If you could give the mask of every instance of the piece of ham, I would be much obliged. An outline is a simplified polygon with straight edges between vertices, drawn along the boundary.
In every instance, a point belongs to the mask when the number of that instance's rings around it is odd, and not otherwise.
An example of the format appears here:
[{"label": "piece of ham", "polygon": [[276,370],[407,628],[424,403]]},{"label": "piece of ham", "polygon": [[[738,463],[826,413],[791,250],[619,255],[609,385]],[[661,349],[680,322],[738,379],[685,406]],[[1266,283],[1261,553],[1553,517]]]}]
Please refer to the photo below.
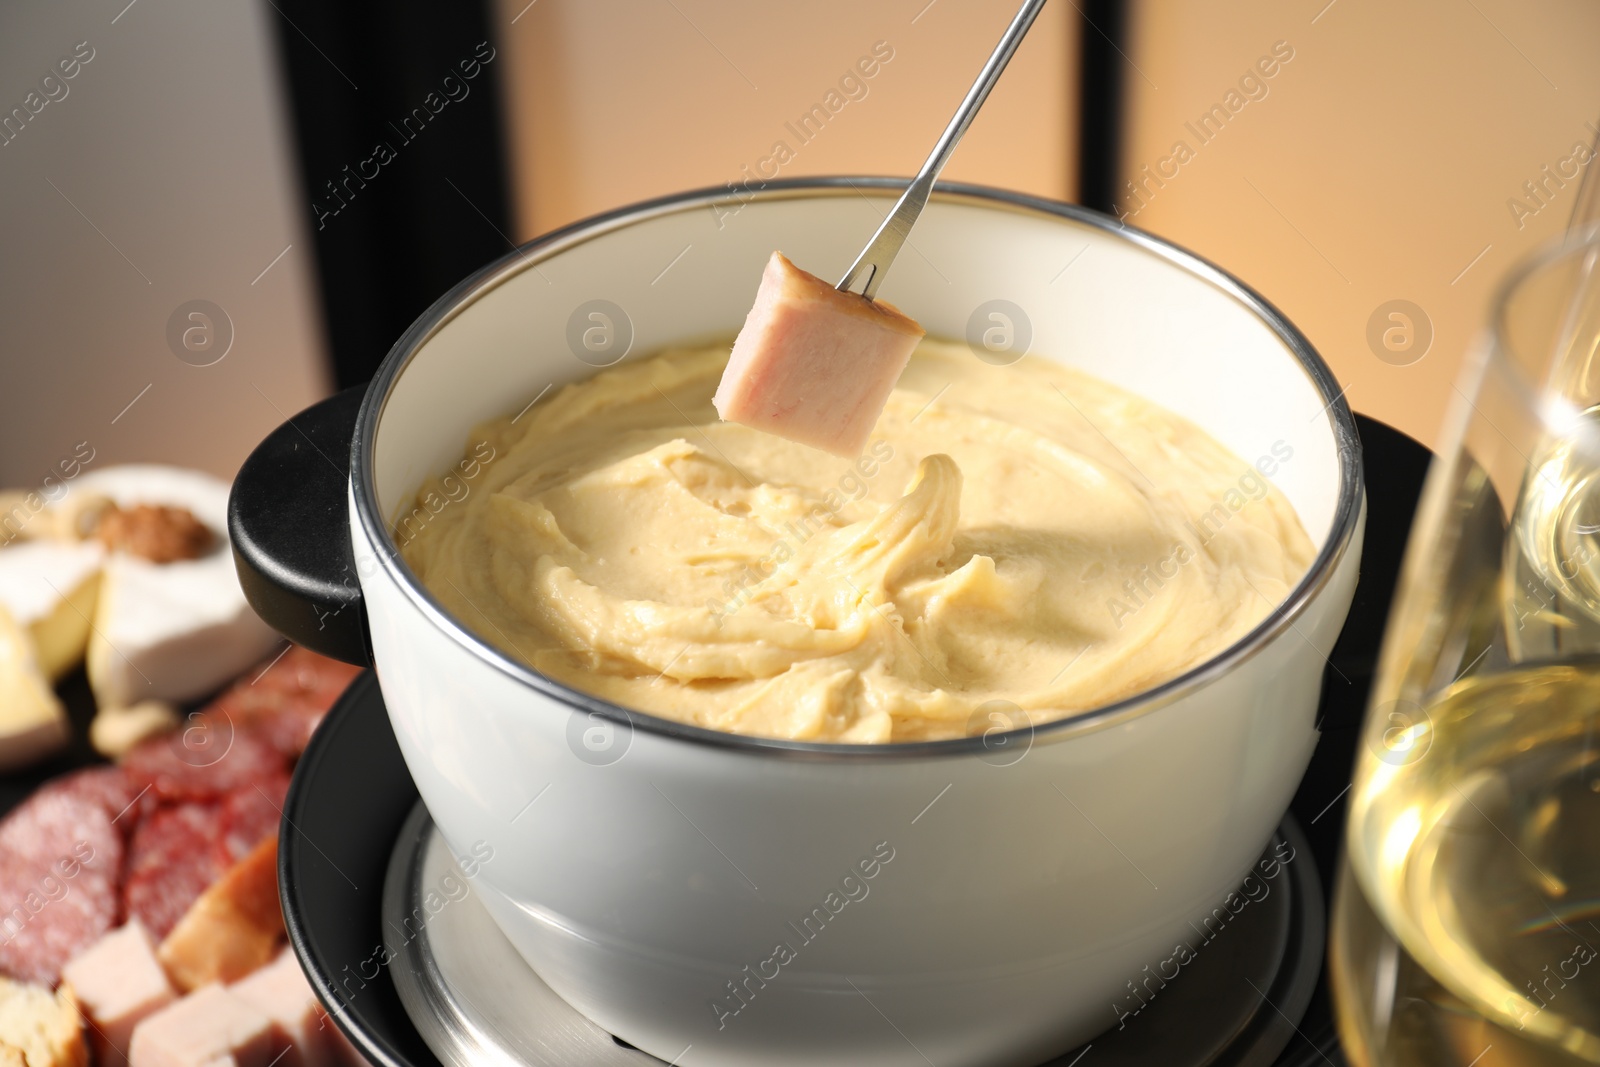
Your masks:
[{"label": "piece of ham", "polygon": [[755,302],[738,337],[713,402],[721,418],[850,458],[860,455],[891,392],[925,331],[913,320],[887,303],[840,291],[774,252],[766,267]]},{"label": "piece of ham", "polygon": [[130,1067],[268,1067],[290,1047],[290,1040],[270,1017],[220,985],[207,985],[143,1020],[134,1030],[129,1052]]},{"label": "piece of ham", "polygon": [[292,951],[286,947],[274,961],[230,986],[230,991],[273,1021],[292,1042],[292,1047],[278,1067],[334,1067],[347,1061],[342,1038],[318,1001]]},{"label": "piece of ham", "polygon": [[62,981],[70,986],[93,1027],[90,1034],[99,1067],[126,1067],[134,1029],[143,1020],[171,1004],[177,997],[158,959],[150,935],[136,919],[108,933],[69,960],[62,969]]}]

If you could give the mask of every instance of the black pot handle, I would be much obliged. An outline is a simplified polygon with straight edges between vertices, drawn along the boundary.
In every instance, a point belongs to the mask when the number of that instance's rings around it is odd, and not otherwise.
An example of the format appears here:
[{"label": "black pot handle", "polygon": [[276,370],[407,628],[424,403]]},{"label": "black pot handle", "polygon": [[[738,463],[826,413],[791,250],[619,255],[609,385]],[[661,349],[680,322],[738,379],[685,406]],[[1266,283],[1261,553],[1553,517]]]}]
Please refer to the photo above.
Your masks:
[{"label": "black pot handle", "polygon": [[363,666],[372,664],[369,630],[356,568],[348,518],[348,467],[359,408],[366,391],[365,385],[350,388],[307,408],[273,431],[252,453],[237,473],[229,499],[228,526],[238,576],[247,600],[264,621],[291,640],[324,655]]}]

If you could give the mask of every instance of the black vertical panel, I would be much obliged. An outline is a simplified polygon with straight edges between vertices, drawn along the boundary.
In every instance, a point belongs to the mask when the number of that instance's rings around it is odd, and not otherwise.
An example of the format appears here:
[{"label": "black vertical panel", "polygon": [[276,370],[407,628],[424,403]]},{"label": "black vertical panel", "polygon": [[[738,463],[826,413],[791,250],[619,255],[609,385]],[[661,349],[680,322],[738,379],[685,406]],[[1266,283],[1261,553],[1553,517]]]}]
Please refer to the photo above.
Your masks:
[{"label": "black vertical panel", "polygon": [[1128,16],[1126,0],[1078,0],[1082,21],[1080,37],[1079,146],[1078,200],[1083,206],[1115,214],[1124,114]]},{"label": "black vertical panel", "polygon": [[315,242],[324,312],[339,387],[368,380],[395,339],[432,301],[472,270],[508,250],[511,227],[498,82],[505,57],[497,52],[490,29],[489,0],[452,0],[451,4],[402,0],[268,0],[267,17],[274,27],[291,97],[299,170],[299,198]]}]

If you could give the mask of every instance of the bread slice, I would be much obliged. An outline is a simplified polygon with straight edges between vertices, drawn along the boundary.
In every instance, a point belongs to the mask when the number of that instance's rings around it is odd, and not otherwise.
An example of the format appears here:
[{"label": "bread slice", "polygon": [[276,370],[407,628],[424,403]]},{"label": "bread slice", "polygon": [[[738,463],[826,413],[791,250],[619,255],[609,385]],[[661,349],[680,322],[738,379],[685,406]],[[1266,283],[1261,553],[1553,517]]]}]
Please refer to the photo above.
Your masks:
[{"label": "bread slice", "polygon": [[285,933],[276,880],[277,838],[276,834],[261,843],[202,894],[192,905],[161,944],[157,956],[180,991],[191,991],[212,982],[234,982],[272,960]]},{"label": "bread slice", "polygon": [[42,986],[14,982],[0,977],[0,1063],[10,1067],[87,1067],[88,1057],[82,1031],[82,1018],[72,990],[66,986],[54,994]]}]

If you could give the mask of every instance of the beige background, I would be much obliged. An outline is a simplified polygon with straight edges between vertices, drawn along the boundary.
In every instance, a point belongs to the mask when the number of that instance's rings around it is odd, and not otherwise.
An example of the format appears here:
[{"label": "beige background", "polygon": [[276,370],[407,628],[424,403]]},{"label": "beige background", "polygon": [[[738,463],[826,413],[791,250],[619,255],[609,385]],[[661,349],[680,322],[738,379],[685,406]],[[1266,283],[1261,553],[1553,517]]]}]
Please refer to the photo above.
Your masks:
[{"label": "beige background", "polygon": [[[1183,128],[1222,96],[1275,41],[1288,40],[1296,55],[1271,81],[1267,98],[1246,105],[1131,222],[1186,245],[1238,274],[1280,307],[1307,333],[1346,385],[1352,405],[1433,444],[1462,355],[1483,323],[1495,283],[1518,257],[1565,228],[1578,187],[1570,182],[1520,228],[1506,204],[1529,181],[1594,138],[1588,124],[1600,117],[1600,6],[1577,0],[1431,0],[1400,5],[1357,0],[1233,0],[1200,4],[1148,3],[1139,8],[1131,57],[1148,76],[1130,78],[1132,116],[1124,165],[1129,175],[1169,154],[1175,139],[1199,142]],[[1392,299],[1408,299],[1423,308],[1435,329],[1430,351],[1409,367],[1386,364],[1367,345],[1367,323],[1375,308]]]},{"label": "beige background", "polygon": [[[519,238],[523,239],[598,211],[669,193],[742,180],[742,168],[769,156],[777,139],[797,150],[781,177],[845,173],[909,175],[920,165],[1018,6],[1014,0],[883,0],[868,4],[838,0],[789,4],[760,0],[498,0]],[[1063,198],[1071,195],[1076,137],[1076,13],[1068,1],[1048,5],[946,169],[946,176]],[[868,83],[868,96],[848,104],[804,147],[786,127],[836,86],[841,74],[882,39],[895,55]]]},{"label": "beige background", "polygon": [[[270,30],[271,7],[252,0],[173,0],[129,5],[128,0],[62,0],[0,6],[0,110],[9,113],[78,41],[96,51],[59,102],[47,105],[0,154],[0,404],[0,487],[33,488],[83,441],[94,451],[93,469],[128,461],[173,463],[229,477],[264,435],[329,389],[309,225],[294,176],[286,98]],[[196,298],[221,306],[233,324],[234,343],[221,362],[201,367],[180,360],[168,346],[166,327],[176,308]]]},{"label": "beige background", "polygon": [[[1128,171],[1156,164],[1278,39],[1291,43],[1296,56],[1132,218],[1228,267],[1281,306],[1328,357],[1354,404],[1432,443],[1462,354],[1481,324],[1494,283],[1522,253],[1563,229],[1577,190],[1572,182],[1519,228],[1506,202],[1592,136],[1587,124],[1600,116],[1600,7],[1584,0],[1418,0],[1402,7],[1369,0],[1149,0],[1136,6],[1129,60]],[[7,15],[0,44],[13,104],[72,42],[90,39],[98,56],[0,159],[9,230],[0,313],[9,350],[0,362],[0,396],[14,400],[0,428],[0,484],[25,486],[86,439],[104,463],[131,458],[178,462],[229,474],[262,434],[327,388],[305,213],[295,209],[284,105],[266,24],[271,8],[249,0],[212,4],[67,0],[44,9],[22,4]],[[876,40],[888,41],[896,55],[781,173],[912,173],[1015,8],[1015,0],[820,0],[804,4],[742,0],[498,0],[520,238],[632,200],[740,179]],[[1078,10],[1052,2],[949,167],[949,177],[1072,198]],[[235,320],[235,347],[216,367],[190,367],[169,352],[162,332],[174,307],[196,297],[220,303]],[[1375,308],[1399,298],[1423,307],[1435,333],[1426,356],[1406,367],[1382,363],[1365,336]]]},{"label": "beige background", "polygon": [[[1204,3],[1148,2],[1134,5],[1125,165],[1131,177],[1187,139],[1195,153],[1130,222],[1179,242],[1232,270],[1286,311],[1330,361],[1355,405],[1432,444],[1462,355],[1482,322],[1495,280],[1525,251],[1564,228],[1577,186],[1552,190],[1551,203],[1518,225],[1506,201],[1593,136],[1586,124],[1600,116],[1600,7],[1582,0],[1422,0],[1401,6],[1361,0],[1208,0]],[[915,169],[1015,7],[1014,0],[897,0],[865,5],[833,0],[799,5],[723,0],[500,0],[519,230],[523,238],[596,211],[686,188],[737,180],[854,59],[882,38],[897,51],[862,102],[849,104],[782,174],[909,173]],[[1078,11],[1065,1],[1050,5],[953,161],[947,176],[1072,198]],[[1422,308],[1434,333],[1425,356],[1405,367],[1381,361],[1367,343],[1368,322],[1379,305],[1401,298]],[[1202,146],[1183,126],[1210,108],[1280,39],[1295,53],[1266,85],[1267,97],[1247,103],[1214,140]]]}]

